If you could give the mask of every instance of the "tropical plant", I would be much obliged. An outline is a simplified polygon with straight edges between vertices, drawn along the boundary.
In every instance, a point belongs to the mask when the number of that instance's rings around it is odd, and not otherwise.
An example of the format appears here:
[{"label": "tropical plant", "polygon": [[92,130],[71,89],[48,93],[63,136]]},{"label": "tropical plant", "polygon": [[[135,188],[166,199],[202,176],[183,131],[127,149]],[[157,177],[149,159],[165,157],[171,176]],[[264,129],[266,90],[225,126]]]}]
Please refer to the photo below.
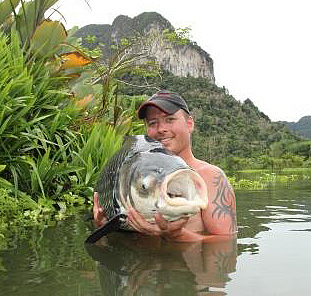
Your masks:
[{"label": "tropical plant", "polygon": [[95,123],[90,130],[88,126],[82,126],[75,142],[76,147],[72,151],[72,156],[71,165],[82,168],[76,172],[76,174],[71,176],[71,181],[74,186],[75,184],[75,190],[81,190],[90,197],[92,196],[93,188],[94,184],[95,184],[102,167],[106,164],[107,160],[119,149],[123,140],[123,135],[118,133],[110,126],[105,123]]},{"label": "tropical plant", "polygon": [[[32,0],[28,1],[20,0],[3,0],[0,4],[0,27],[10,38],[10,30],[13,29],[18,33],[24,51],[31,54],[32,59],[41,58],[43,57],[50,62],[45,65],[50,66],[50,70],[59,74],[61,70],[67,70],[68,68],[79,67],[91,63],[92,59],[89,58],[77,48],[77,38],[71,38],[62,23],[58,21],[53,21],[45,17],[46,12],[51,12],[50,15],[56,12],[61,13],[55,8],[51,9],[59,0]],[[20,9],[17,11],[17,6]]]},{"label": "tropical plant", "polygon": [[[118,96],[116,89],[117,85],[116,80],[123,72],[129,59],[115,60],[110,68],[100,65],[86,55],[71,31],[67,32],[61,23],[44,19],[44,11],[58,1],[0,1],[0,176],[0,186],[5,190],[0,192],[1,215],[0,224],[0,238],[10,233],[10,226],[35,224],[50,218],[62,219],[81,205],[89,206],[94,186],[101,168],[112,154],[120,147],[124,133],[138,133],[144,129],[144,125],[135,121],[137,105],[141,97],[133,98],[126,96]],[[102,110],[103,95],[109,100]],[[20,3],[20,12],[14,11]],[[99,109],[101,109],[101,116],[96,116]]]},{"label": "tropical plant", "polygon": [[[0,62],[1,66],[0,81],[0,163],[7,166],[5,172],[8,178],[14,182],[16,191],[19,187],[24,191],[32,194],[39,191],[45,196],[45,192],[51,191],[48,185],[44,190],[44,182],[49,184],[54,177],[48,176],[52,171],[59,176],[63,172],[57,163],[61,160],[62,155],[59,151],[60,142],[70,135],[68,128],[78,114],[75,105],[67,93],[60,91],[64,82],[62,78],[51,77],[42,59],[33,61],[30,56],[24,55],[18,36],[13,29],[10,42],[4,34],[0,32]],[[48,170],[48,166],[54,169]],[[47,177],[49,181],[43,181]]]},{"label": "tropical plant", "polygon": [[[150,38],[142,37],[134,37],[130,39],[122,39],[119,44],[109,47],[110,55],[106,60],[101,61],[93,60],[89,67],[89,71],[85,72],[83,76],[79,77],[72,82],[76,84],[72,88],[74,92],[83,92],[85,95],[94,94],[96,99],[92,101],[93,105],[92,116],[94,120],[100,119],[108,122],[115,127],[129,125],[129,119],[126,114],[132,112],[126,108],[132,108],[134,105],[123,102],[124,96],[119,96],[119,87],[123,84],[127,82],[122,78],[131,74],[145,77],[155,76],[159,75],[159,65],[147,59],[150,49]],[[87,36],[89,40],[91,36]]]}]

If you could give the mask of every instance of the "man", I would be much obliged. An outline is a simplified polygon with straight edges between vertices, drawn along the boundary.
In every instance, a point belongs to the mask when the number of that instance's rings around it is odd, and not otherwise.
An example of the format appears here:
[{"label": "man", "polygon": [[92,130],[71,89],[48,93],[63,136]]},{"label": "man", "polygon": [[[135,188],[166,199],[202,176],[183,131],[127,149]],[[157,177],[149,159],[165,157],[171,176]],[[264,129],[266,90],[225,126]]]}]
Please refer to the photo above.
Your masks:
[{"label": "man", "polygon": [[[156,215],[156,224],[149,223],[136,211],[132,208],[128,210],[128,220],[131,226],[137,231],[147,235],[163,237],[173,241],[209,241],[235,235],[236,231],[236,204],[235,195],[225,175],[221,169],[204,161],[195,158],[192,152],[191,143],[191,137],[194,127],[194,121],[190,114],[187,104],[182,97],[175,93],[167,91],[159,91],[142,104],[138,111],[138,117],[145,120],[148,136],[159,141],[169,150],[184,159],[189,166],[200,174],[207,186],[209,201],[208,207],[195,216],[188,218],[184,218],[177,221],[171,222],[166,221],[158,212]],[[106,219],[102,209],[99,204],[98,194],[94,193],[94,206],[93,211],[95,223],[99,226],[105,223]]]}]

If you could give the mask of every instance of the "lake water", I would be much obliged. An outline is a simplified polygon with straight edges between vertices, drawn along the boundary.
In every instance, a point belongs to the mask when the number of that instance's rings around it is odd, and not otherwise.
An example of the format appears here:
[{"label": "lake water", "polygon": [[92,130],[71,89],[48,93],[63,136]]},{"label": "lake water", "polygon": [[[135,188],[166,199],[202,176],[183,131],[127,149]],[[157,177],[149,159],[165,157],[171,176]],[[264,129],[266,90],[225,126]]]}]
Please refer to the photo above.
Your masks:
[{"label": "lake water", "polygon": [[8,250],[0,252],[0,295],[105,295],[109,296],[120,295],[179,295],[236,295],[240,296],[299,295],[310,295],[311,265],[311,179],[303,178],[287,183],[273,183],[267,189],[247,191],[237,190],[238,240],[210,243],[171,243],[138,235],[125,233],[113,234],[99,246],[85,247],[84,241],[91,230],[91,223],[85,222],[82,214],[65,221],[59,222],[57,226],[44,229],[29,230],[28,236],[11,242],[12,247]]}]

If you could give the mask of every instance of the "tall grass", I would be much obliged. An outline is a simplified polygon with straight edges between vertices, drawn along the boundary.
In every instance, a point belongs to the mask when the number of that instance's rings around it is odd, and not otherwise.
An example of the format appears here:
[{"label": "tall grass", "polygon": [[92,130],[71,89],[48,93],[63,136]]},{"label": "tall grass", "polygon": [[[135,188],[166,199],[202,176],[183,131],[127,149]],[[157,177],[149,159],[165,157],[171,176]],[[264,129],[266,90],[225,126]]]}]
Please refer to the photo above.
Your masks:
[{"label": "tall grass", "polygon": [[[67,213],[76,210],[79,205],[89,205],[93,194],[93,187],[102,167],[120,146],[125,133],[136,133],[144,130],[144,125],[135,123],[136,111],[136,101],[124,102],[123,98],[114,99],[100,115],[96,117],[95,94],[92,108],[77,107],[77,102],[70,93],[69,77],[61,76],[63,72],[51,68],[52,53],[46,52],[44,56],[34,53],[25,41],[33,39],[23,38],[24,26],[20,24],[12,27],[11,31],[6,27],[6,35],[1,31],[4,27],[0,25],[0,206],[0,250],[1,240],[7,233],[11,233],[14,226],[27,225],[41,221],[52,216],[56,219],[64,218]],[[41,1],[33,1],[32,6]],[[48,3],[58,2],[53,0]]]},{"label": "tall grass", "polygon": [[63,175],[64,171],[59,162],[62,156],[59,152],[59,139],[68,136],[68,127],[78,114],[70,100],[69,95],[60,91],[64,80],[60,77],[51,77],[42,60],[24,54],[17,33],[13,30],[10,37],[10,42],[4,34],[0,33],[0,152],[0,164],[6,165],[5,176],[14,183],[16,194],[19,189],[31,195],[41,194],[45,197],[51,189],[52,178]]},{"label": "tall grass", "polygon": [[[71,98],[65,91],[65,80],[61,77],[52,77],[46,68],[43,59],[35,59],[24,54],[17,34],[12,30],[10,43],[7,37],[0,33],[0,62],[1,66],[0,77],[0,164],[5,165],[6,169],[2,173],[15,187],[15,193],[22,191],[30,195],[36,200],[49,197],[56,198],[65,190],[86,190],[91,194],[89,189],[93,186],[101,167],[114,152],[118,149],[123,138],[123,133],[118,133],[105,122],[98,122],[92,125],[83,125],[83,120],[76,121],[78,117],[79,112]],[[82,126],[73,128],[75,122],[79,122]]]},{"label": "tall grass", "polygon": [[86,126],[81,127],[80,135],[77,137],[76,146],[72,153],[72,165],[81,169],[76,172],[77,180],[76,179],[77,184],[76,189],[83,189],[83,191],[89,192],[89,196],[92,197],[93,187],[103,166],[105,165],[107,161],[120,147],[123,140],[122,134],[117,134],[113,128],[104,123],[97,123],[93,125],[91,130]]}]

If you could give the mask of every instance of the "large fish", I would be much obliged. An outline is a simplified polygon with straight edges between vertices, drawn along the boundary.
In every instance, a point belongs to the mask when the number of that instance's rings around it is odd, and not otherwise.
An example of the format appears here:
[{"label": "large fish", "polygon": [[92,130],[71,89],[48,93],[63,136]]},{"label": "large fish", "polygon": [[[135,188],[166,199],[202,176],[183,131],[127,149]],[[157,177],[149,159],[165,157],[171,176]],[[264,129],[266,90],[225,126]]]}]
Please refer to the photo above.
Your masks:
[{"label": "large fish", "polygon": [[126,219],[126,212],[129,206],[134,207],[148,222],[155,223],[155,212],[161,213],[166,220],[172,221],[195,214],[206,207],[208,202],[206,185],[201,176],[189,167],[183,159],[168,151],[160,142],[143,135],[139,135],[126,138],[120,151],[108,162],[100,176],[95,189],[99,194],[99,200],[109,220],[107,224],[95,231],[85,242],[93,243],[103,236],[116,229],[132,230]]}]

